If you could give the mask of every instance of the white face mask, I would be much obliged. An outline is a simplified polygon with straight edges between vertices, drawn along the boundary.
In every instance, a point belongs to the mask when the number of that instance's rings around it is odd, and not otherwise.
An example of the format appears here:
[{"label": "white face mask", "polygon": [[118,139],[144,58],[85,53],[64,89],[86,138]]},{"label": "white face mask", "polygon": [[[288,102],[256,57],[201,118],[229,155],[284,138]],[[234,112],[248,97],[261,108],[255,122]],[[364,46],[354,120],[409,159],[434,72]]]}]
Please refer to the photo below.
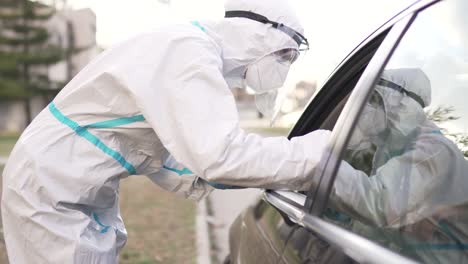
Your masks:
[{"label": "white face mask", "polygon": [[257,94],[265,93],[282,87],[287,77],[291,63],[289,61],[283,62],[279,61],[277,56],[273,54],[264,57],[248,66],[246,73],[246,82],[248,86],[254,90]]},{"label": "white face mask", "polygon": [[244,89],[246,88],[246,84],[245,75],[246,67],[239,67],[235,69],[234,69],[227,73],[225,73],[224,78],[229,88],[232,89],[237,88]]},{"label": "white face mask", "polygon": [[272,117],[279,108],[278,102],[279,90],[285,83],[291,63],[290,61],[282,61],[280,57],[274,53],[260,59],[253,63],[247,68],[246,75],[246,84],[256,93],[255,97],[256,101],[257,109],[267,117]]},{"label": "white face mask", "polygon": [[363,133],[369,137],[373,137],[378,135],[386,129],[386,118],[384,109],[382,107],[376,108],[370,105],[366,105],[361,116],[361,120],[359,122],[358,126],[363,132]]},{"label": "white face mask", "polygon": [[278,109],[279,105],[277,101],[278,99],[278,90],[272,90],[272,91],[255,95],[255,103],[258,110],[265,116],[273,118]]},{"label": "white face mask", "polygon": [[361,150],[370,147],[371,143],[377,143],[373,142],[379,135],[382,132],[387,128],[387,124],[385,111],[384,106],[381,102],[377,104],[368,102],[364,108],[358,123],[355,131],[352,136],[348,145],[348,149]]}]

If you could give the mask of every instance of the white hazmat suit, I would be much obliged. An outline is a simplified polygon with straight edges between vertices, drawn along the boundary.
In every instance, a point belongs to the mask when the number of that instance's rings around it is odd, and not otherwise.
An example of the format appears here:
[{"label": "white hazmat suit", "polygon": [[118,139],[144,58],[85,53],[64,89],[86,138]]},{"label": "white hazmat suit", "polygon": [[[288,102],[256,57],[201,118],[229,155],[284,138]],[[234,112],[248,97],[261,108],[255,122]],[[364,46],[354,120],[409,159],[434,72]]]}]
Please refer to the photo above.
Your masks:
[{"label": "white hazmat suit", "polygon": [[[310,186],[310,178],[329,139],[329,132],[319,131],[289,140],[282,137],[263,138],[243,131],[239,126],[238,114],[230,87],[243,82],[248,66],[260,58],[285,49],[299,50],[298,42],[287,32],[268,23],[263,23],[244,17],[230,17],[217,22],[191,23],[170,26],[132,38],[106,51],[84,68],[34,120],[21,136],[12,152],[3,174],[2,216],[7,250],[11,263],[116,263],[127,236],[119,211],[119,179],[134,175],[145,175],[167,190],[179,193],[197,200],[212,189],[206,181],[229,185],[278,189],[307,190]],[[226,3],[226,10],[255,12],[302,33],[300,24],[285,0],[233,0]]]}]

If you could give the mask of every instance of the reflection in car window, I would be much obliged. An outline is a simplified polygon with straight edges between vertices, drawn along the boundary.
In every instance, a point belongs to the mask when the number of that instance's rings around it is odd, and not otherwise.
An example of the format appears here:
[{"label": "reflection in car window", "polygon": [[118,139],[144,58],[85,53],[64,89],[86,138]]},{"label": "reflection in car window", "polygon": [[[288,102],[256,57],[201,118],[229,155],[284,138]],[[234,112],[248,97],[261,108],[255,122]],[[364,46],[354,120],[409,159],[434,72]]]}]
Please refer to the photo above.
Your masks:
[{"label": "reflection in car window", "polygon": [[468,19],[468,2],[464,0],[441,2],[420,13],[398,47],[379,79],[369,100],[366,104],[350,141],[345,158],[339,170],[330,199],[330,206],[325,215],[327,219],[375,241],[397,252],[426,263],[468,263],[468,102]]}]

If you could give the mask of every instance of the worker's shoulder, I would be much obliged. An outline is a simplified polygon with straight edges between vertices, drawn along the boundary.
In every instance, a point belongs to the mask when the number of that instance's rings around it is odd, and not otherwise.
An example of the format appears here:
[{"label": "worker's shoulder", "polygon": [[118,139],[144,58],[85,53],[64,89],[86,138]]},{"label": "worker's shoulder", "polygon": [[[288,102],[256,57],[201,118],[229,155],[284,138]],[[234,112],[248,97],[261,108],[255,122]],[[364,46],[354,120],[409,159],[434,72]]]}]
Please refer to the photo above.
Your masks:
[{"label": "worker's shoulder", "polygon": [[188,63],[195,60],[203,61],[208,64],[213,64],[222,65],[221,54],[221,50],[217,44],[203,31],[190,23],[182,24],[170,25],[162,27],[136,35],[133,37],[117,44],[105,51],[100,58],[108,67],[116,68],[123,67],[135,67],[152,65],[156,66],[162,63],[167,66],[172,62],[184,62]]},{"label": "worker's shoulder", "polygon": [[207,34],[204,32],[204,28],[196,24],[188,23],[182,24],[176,24],[164,26],[154,30],[141,34],[139,38],[147,38],[151,41],[155,43],[156,47],[164,43],[166,45],[172,48],[183,48],[181,47],[189,48],[191,47],[201,49],[205,48],[209,50],[213,51],[213,49],[221,51],[221,49],[217,43]]}]

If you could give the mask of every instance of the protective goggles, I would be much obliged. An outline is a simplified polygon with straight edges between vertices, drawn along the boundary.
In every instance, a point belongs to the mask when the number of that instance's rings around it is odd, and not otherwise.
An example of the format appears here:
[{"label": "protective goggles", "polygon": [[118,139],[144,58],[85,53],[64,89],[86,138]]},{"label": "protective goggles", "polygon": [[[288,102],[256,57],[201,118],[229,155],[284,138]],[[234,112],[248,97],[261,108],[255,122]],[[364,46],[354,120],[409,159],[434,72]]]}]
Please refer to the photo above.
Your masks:
[{"label": "protective goggles", "polygon": [[227,11],[225,14],[225,18],[233,18],[238,17],[250,19],[262,23],[267,24],[271,24],[275,28],[283,32],[292,38],[297,44],[299,48],[299,51],[305,51],[309,49],[309,44],[307,39],[303,35],[291,28],[281,23],[269,20],[267,17],[248,11]]},{"label": "protective goggles", "polygon": [[415,93],[407,90],[401,86],[393,82],[380,78],[377,84],[397,91],[411,98],[421,105],[422,108],[426,107],[425,106],[425,104],[422,98]]},{"label": "protective goggles", "polygon": [[375,108],[383,107],[385,106],[384,103],[383,99],[379,92],[378,93],[375,89],[372,93],[370,98],[369,99],[368,104]]},{"label": "protective goggles", "polygon": [[293,63],[298,59],[300,54],[298,50],[290,48],[286,49],[284,49],[274,52],[273,54],[276,58],[279,63],[288,63],[292,64]]}]

